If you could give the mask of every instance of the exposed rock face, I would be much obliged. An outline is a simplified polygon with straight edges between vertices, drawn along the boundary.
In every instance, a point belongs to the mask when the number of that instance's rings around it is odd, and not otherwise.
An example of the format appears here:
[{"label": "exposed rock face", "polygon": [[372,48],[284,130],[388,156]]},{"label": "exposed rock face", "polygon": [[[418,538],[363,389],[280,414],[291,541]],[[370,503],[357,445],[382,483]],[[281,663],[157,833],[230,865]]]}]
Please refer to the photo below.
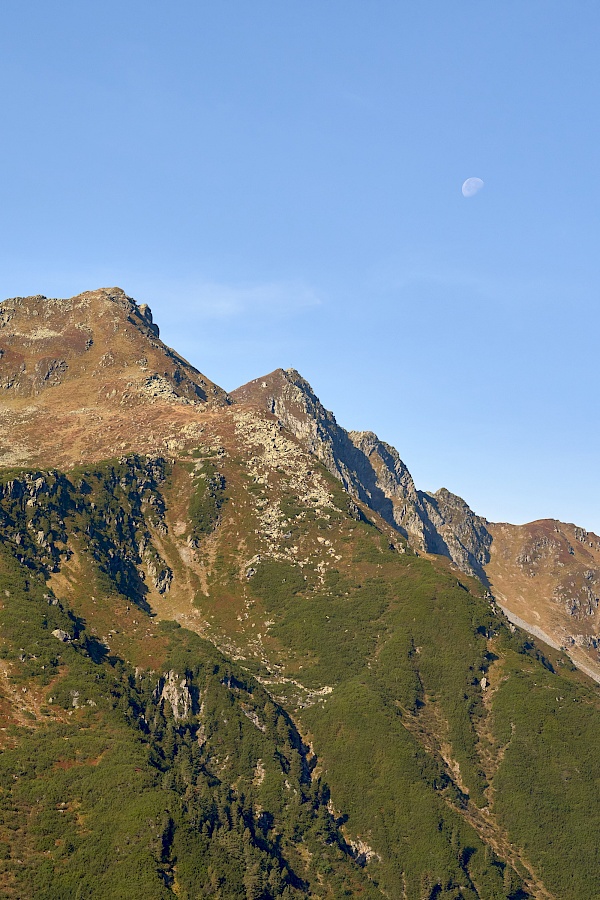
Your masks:
[{"label": "exposed rock face", "polygon": [[71,641],[72,639],[68,633],[61,629],[55,629],[52,631],[52,635],[62,642],[66,643]]},{"label": "exposed rock face", "polygon": [[138,308],[138,313],[145,322],[154,335],[154,336],[158,338],[160,334],[158,325],[154,324],[152,314],[150,308],[147,304],[140,304]]},{"label": "exposed rock face", "polygon": [[148,574],[153,585],[159,594],[164,594],[170,590],[173,577],[173,572],[156,553],[152,547],[152,550],[145,549],[141,555],[147,565]]},{"label": "exposed rock face", "polygon": [[356,484],[356,495],[406,536],[414,547],[424,552],[436,552],[438,541],[411,475],[395,449],[381,440],[372,432],[350,431],[348,435],[352,447],[350,459]]},{"label": "exposed rock face", "polygon": [[430,521],[435,529],[438,539],[442,542],[434,552],[448,555],[462,571],[475,574],[487,585],[487,577],[485,573],[485,567],[489,560],[492,537],[488,528],[489,523],[483,518],[475,514],[464,500],[446,489],[442,488],[433,494],[419,492]]},{"label": "exposed rock face", "polygon": [[175,721],[186,719],[193,711],[193,699],[190,687],[185,676],[181,676],[171,669],[160,679],[155,691],[155,698],[158,703],[166,701],[170,705]]},{"label": "exposed rock face", "polygon": [[348,465],[354,453],[354,448],[347,432],[338,425],[333,414],[324,408],[307,381],[294,369],[278,369],[263,378],[252,381],[233,392],[232,396],[235,402],[256,404],[266,409],[277,417],[287,430],[293,433],[307,450],[312,453],[349,489],[358,483],[352,467]]},{"label": "exposed rock face", "polygon": [[395,449],[381,440],[372,432],[348,432],[337,423],[333,414],[324,408],[308,383],[296,370],[279,369],[263,378],[252,381],[232,393],[235,402],[257,405],[276,415],[284,427],[293,433],[307,450],[314,454],[354,497],[358,498],[401,532],[416,550],[448,556],[463,571],[485,580],[483,566],[489,557],[488,550],[491,540],[485,520],[475,515],[465,502],[444,489],[432,495],[417,490],[411,475]]}]

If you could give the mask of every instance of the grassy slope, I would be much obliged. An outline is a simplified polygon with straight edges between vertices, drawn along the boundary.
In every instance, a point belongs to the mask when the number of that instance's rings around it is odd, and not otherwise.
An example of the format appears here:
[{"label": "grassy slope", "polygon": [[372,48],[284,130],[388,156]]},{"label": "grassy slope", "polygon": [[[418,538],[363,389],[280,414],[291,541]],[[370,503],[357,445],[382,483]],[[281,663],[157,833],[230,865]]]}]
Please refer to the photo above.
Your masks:
[{"label": "grassy slope", "polygon": [[[247,480],[238,461],[210,463],[210,479],[172,478],[179,494],[166,497],[179,516],[190,502],[200,526],[193,535],[205,564],[211,595],[197,598],[217,637],[225,635],[247,656],[240,669],[186,630],[158,628],[144,611],[144,585],[135,579],[136,557],[124,549],[132,536],[152,532],[165,485],[151,484],[144,489],[158,499],[141,508],[120,477],[94,476],[95,511],[85,504],[73,477],[57,512],[49,498],[42,517],[56,533],[56,552],[47,550],[48,564],[78,543],[81,557],[90,525],[93,546],[68,589],[75,609],[88,620],[88,630],[59,606],[49,606],[35,577],[23,565],[37,566],[33,543],[15,571],[14,521],[29,508],[4,502],[6,534],[4,581],[15,582],[2,610],[6,660],[5,703],[15,709],[13,686],[35,684],[55,701],[31,707],[29,728],[22,711],[6,741],[2,771],[6,884],[16,896],[42,896],[34,867],[41,864],[54,896],[147,896],[231,896],[372,896],[377,884],[391,897],[515,898],[530,895],[582,900],[600,895],[593,836],[600,820],[595,755],[600,729],[597,690],[555,663],[553,667],[504,624],[474,583],[460,584],[448,569],[391,548],[387,530],[359,518],[335,483],[329,481],[336,505],[327,518],[310,513],[291,492],[279,488],[289,537],[306,554],[329,540],[336,552],[324,569],[298,565],[292,556],[262,554],[252,577],[240,576],[240,555],[249,560],[261,546],[252,509],[267,491]],[[202,757],[197,757],[199,718],[180,728],[161,710],[157,722],[151,696],[157,680],[141,680],[116,656],[106,658],[89,633],[104,630],[113,609],[120,625],[110,652],[138,663],[146,656],[159,671],[185,671],[202,697],[208,731]],[[317,756],[307,754],[294,725],[246,670],[265,674],[270,665],[270,692],[282,700]],[[351,860],[343,838],[364,841],[374,852],[363,871]],[[49,634],[54,626],[82,635],[75,644],[63,645]],[[99,509],[108,523],[108,544],[93,540]],[[96,843],[110,863],[106,871],[89,859]],[[503,672],[486,696],[479,680]],[[105,589],[96,606],[88,597],[99,581]],[[258,808],[269,811],[275,824],[266,829]],[[144,872],[135,895],[127,879]],[[129,624],[131,600],[140,626]],[[282,674],[307,688],[299,692]],[[176,544],[172,528],[164,548]],[[327,685],[330,693],[307,695]]]},{"label": "grassy slope", "polygon": [[[307,687],[333,686],[333,692],[295,713],[317,748],[336,802],[347,818],[348,831],[363,838],[383,859],[368,864],[392,896],[420,897],[428,880],[447,896],[517,897],[520,891],[583,900],[600,893],[600,881],[590,838],[600,821],[600,808],[594,788],[595,766],[583,763],[576,779],[562,776],[558,785],[549,781],[548,758],[559,768],[562,755],[585,759],[595,752],[600,729],[597,688],[586,685],[559,653],[552,673],[547,659],[518,633],[513,634],[477,585],[425,560],[390,550],[388,537],[371,524],[352,520],[343,512],[345,498],[337,492],[339,512],[325,525],[302,515],[295,497],[282,497],[296,542],[305,534],[336,536],[345,544],[344,559],[328,572],[322,584],[288,560],[263,560],[251,582],[251,593],[273,624],[268,631],[288,653],[288,666]],[[564,730],[555,728],[544,751],[534,735],[543,722],[546,736],[550,729],[532,691],[518,689],[525,674],[547,682],[555,695],[574,694],[585,711],[585,729],[578,715],[563,716]],[[507,709],[520,721],[528,751],[525,763],[517,763],[521,742],[506,751],[498,727]],[[480,682],[494,662],[507,660],[499,690],[491,693],[486,704]],[[491,769],[484,764],[491,751],[498,761]],[[506,849],[501,862],[489,848]],[[581,824],[576,828],[564,827],[575,816]],[[524,877],[519,880],[507,858]]]}]

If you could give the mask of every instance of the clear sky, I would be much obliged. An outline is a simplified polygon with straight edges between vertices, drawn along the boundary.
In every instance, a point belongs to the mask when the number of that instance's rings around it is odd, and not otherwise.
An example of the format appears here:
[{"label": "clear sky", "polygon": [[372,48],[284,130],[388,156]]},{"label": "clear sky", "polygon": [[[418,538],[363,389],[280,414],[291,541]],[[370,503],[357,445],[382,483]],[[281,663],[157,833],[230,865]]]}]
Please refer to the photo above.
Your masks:
[{"label": "clear sky", "polygon": [[[422,489],[447,486],[493,521],[557,517],[600,532],[598,373],[600,258],[600,7],[597,2],[541,0],[430,0],[266,0],[49,2],[4,3],[0,12],[1,181],[0,186],[0,295],[68,296],[96,287],[117,285],[152,308],[163,338],[226,390],[280,366],[297,368],[346,428],[371,429],[396,446]],[[483,190],[465,199],[460,187],[467,177],[483,178]]]}]

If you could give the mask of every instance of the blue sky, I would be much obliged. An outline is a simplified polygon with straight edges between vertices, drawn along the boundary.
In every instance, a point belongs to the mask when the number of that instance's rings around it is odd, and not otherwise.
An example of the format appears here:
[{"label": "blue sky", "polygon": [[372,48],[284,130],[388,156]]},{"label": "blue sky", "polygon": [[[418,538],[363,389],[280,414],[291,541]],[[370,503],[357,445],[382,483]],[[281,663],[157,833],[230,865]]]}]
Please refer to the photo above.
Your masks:
[{"label": "blue sky", "polygon": [[[140,302],[150,303],[164,339],[227,390],[280,366],[299,369],[343,426],[374,431],[397,448],[422,489],[450,488],[493,521],[557,517],[600,532],[598,385],[599,287],[600,8],[593,2],[434,2],[344,0],[177,2],[38,3],[4,4],[0,14],[1,179],[0,297],[37,293],[64,297],[101,286],[119,285]],[[468,200],[461,195],[462,182],[473,175],[484,179],[484,189]]]}]

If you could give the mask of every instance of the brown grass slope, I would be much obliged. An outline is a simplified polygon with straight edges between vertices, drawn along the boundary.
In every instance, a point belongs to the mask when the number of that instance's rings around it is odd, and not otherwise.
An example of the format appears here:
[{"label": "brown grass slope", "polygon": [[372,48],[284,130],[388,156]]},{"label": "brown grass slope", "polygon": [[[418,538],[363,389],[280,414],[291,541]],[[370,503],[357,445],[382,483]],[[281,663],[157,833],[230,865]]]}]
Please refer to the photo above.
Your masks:
[{"label": "brown grass slope", "polygon": [[565,648],[576,665],[600,681],[600,537],[577,526],[548,519],[517,526],[503,523],[488,525],[492,535],[491,556],[486,571],[494,595],[512,620],[553,646]]},{"label": "brown grass slope", "polygon": [[70,299],[56,300],[39,296],[7,300],[0,304],[0,464],[7,466],[43,462],[64,467],[84,460],[99,459],[132,449],[167,450],[170,441],[177,441],[186,424],[197,422],[200,413],[230,403],[227,394],[161,341],[148,306],[138,305],[118,287],[86,292]]}]

